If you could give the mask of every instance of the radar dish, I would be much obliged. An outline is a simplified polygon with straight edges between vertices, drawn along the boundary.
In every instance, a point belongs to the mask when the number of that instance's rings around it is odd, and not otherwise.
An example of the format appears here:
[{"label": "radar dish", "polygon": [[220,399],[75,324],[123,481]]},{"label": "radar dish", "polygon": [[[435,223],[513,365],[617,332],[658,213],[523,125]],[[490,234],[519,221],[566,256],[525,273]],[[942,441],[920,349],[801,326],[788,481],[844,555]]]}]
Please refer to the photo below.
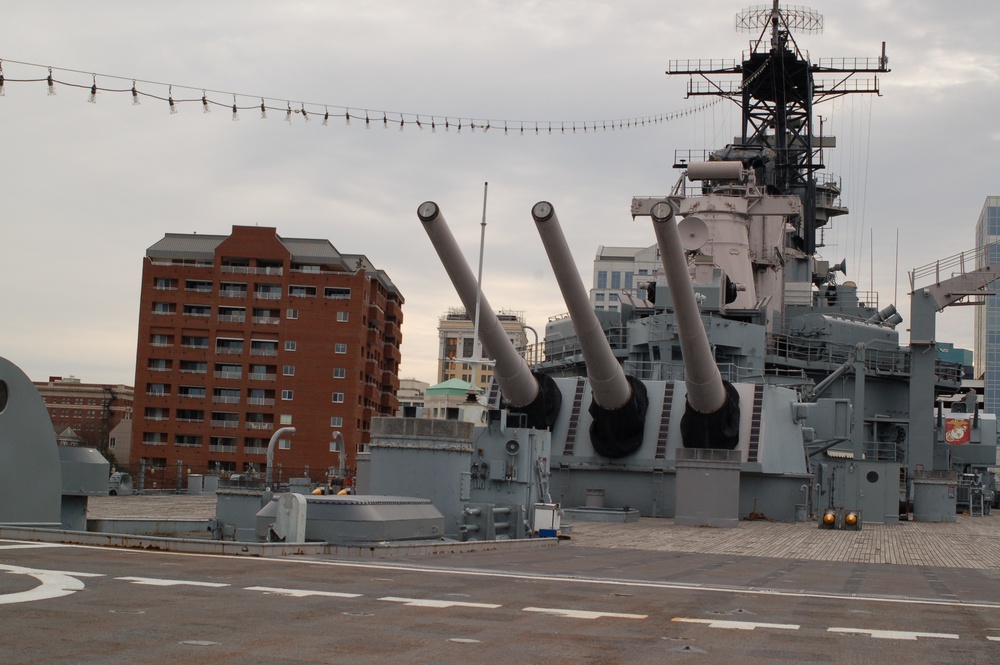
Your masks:
[{"label": "radar dish", "polygon": [[709,237],[709,230],[707,225],[703,219],[697,216],[689,215],[680,221],[677,226],[679,231],[681,244],[684,249],[689,252],[694,252],[701,248],[707,241]]},{"label": "radar dish", "polygon": [[776,11],[780,22],[785,29],[809,33],[821,33],[823,29],[823,15],[809,8],[800,6],[779,6],[775,7],[763,5],[749,7],[736,15],[736,31],[741,32],[757,32],[771,25]]}]

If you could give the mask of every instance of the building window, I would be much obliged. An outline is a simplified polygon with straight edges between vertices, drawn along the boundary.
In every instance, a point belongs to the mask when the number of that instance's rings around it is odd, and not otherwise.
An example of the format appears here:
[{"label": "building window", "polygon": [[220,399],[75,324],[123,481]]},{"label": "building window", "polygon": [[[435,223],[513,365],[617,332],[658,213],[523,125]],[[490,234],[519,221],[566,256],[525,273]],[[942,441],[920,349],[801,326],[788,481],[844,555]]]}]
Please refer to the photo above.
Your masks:
[{"label": "building window", "polygon": [[290,439],[283,438],[278,440],[278,448],[282,450],[286,450],[290,449]]},{"label": "building window", "polygon": [[282,425],[292,425],[292,414],[279,414],[279,423]]},{"label": "building window", "polygon": [[598,271],[597,276],[597,289],[607,289],[607,271]]},{"label": "building window", "polygon": [[285,340],[284,351],[295,351],[297,346],[297,342],[293,340]]},{"label": "building window", "polygon": [[339,441],[331,441],[329,445],[329,452],[334,452],[339,453],[340,451],[340,446]]},{"label": "building window", "polygon": [[298,319],[299,315],[299,310],[294,308],[290,308],[286,310],[286,319]]},{"label": "building window", "polygon": [[339,416],[331,416],[330,427],[333,428],[341,428],[343,425],[343,418]]},{"label": "building window", "polygon": [[287,401],[293,400],[294,392],[293,390],[286,390],[281,390],[281,399]]},{"label": "building window", "polygon": [[613,302],[615,302],[619,301],[619,294],[615,293],[611,293],[613,294],[609,294],[609,300]]},{"label": "building window", "polygon": [[295,376],[295,365],[283,365],[283,376]]},{"label": "building window", "polygon": [[335,354],[347,354],[347,343],[335,343]]},{"label": "building window", "polygon": [[339,311],[337,314],[337,322],[348,322],[349,318],[349,312],[343,311]]},{"label": "building window", "polygon": [[332,395],[332,403],[343,403],[345,398],[344,393],[340,392],[333,392]]},{"label": "building window", "polygon": [[316,293],[316,286],[310,286],[290,285],[288,288],[289,295],[295,297],[315,297]]},{"label": "building window", "polygon": [[634,273],[630,271],[625,271],[625,289],[632,289],[634,280]]},{"label": "building window", "polygon": [[333,368],[333,378],[340,379],[346,378],[346,368]]},{"label": "building window", "polygon": [[605,298],[605,294],[603,293],[596,293],[595,296],[595,301],[598,302],[604,302]]},{"label": "building window", "polygon": [[621,273],[617,271],[611,272],[611,289],[621,289]]}]

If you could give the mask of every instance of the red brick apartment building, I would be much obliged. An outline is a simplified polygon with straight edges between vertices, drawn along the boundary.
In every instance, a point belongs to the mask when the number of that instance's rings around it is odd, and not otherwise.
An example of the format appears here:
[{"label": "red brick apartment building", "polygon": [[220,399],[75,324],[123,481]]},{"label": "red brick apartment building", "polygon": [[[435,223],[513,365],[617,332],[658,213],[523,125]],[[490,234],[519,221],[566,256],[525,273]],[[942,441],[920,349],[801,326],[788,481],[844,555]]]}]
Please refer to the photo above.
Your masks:
[{"label": "red brick apartment building", "polygon": [[[33,381],[45,404],[51,421],[60,443],[65,443],[61,438],[68,428],[76,435],[71,444],[93,447],[105,454],[115,452],[112,440],[113,432],[121,423],[131,418],[133,407],[133,386],[86,383],[77,378],[52,376],[46,381]],[[119,462],[127,463],[127,458]]]},{"label": "red brick apartment building", "polygon": [[364,255],[341,254],[328,240],[281,238],[275,228],[234,226],[231,235],[169,234],[147,250],[143,268],[138,336],[131,460],[134,471],[141,463],[175,482],[174,468],[193,473],[265,471],[267,445],[274,431],[288,425],[296,428],[295,434],[278,440],[273,458],[284,479],[301,475],[307,466],[313,480],[325,479],[328,468],[340,466],[340,434],[345,445],[345,467],[353,470],[356,451],[369,442],[372,417],[394,415],[397,409],[403,298],[385,273],[375,268]]}]

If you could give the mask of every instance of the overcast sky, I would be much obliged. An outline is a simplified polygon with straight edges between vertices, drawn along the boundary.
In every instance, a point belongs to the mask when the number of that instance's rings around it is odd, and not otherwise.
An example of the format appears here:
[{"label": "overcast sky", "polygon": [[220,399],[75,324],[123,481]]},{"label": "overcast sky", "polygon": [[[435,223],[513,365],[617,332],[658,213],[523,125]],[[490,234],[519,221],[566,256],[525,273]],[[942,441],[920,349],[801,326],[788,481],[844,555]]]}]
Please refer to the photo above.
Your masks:
[{"label": "overcast sky", "polygon": [[[329,239],[342,253],[364,253],[395,282],[405,298],[401,376],[435,380],[438,317],[460,303],[415,215],[421,201],[436,200],[474,268],[477,261],[484,182],[489,182],[484,290],[493,307],[520,311],[540,334],[548,318],[566,311],[529,214],[534,202],[552,201],[587,285],[598,246],[648,246],[655,242],[647,219],[630,220],[631,196],[666,194],[675,181],[673,150],[719,148],[739,132],[738,107],[727,101],[673,121],[614,131],[533,131],[535,121],[562,123],[650,116],[692,108],[707,98],[683,99],[687,80],[664,75],[670,59],[739,58],[753,36],[733,29],[740,0],[587,2],[569,1],[148,2],[10,2],[0,29],[0,54],[6,79],[44,78],[47,72],[12,60],[95,73],[100,87],[129,88],[132,82],[105,78],[102,74],[173,84],[175,99],[199,98],[203,87],[215,102],[241,105],[306,105],[314,120],[244,109],[235,123],[226,108],[181,103],[173,116],[165,103],[148,98],[133,107],[130,94],[99,93],[96,105],[87,103],[88,89],[60,87],[49,97],[44,83],[7,83],[0,105],[3,320],[0,351],[35,380],[72,375],[88,382],[133,383],[141,267],[145,250],[169,232],[228,234],[233,225],[275,226],[281,236]],[[941,1],[838,0],[811,4],[825,19],[823,33],[796,35],[813,58],[878,56],[884,39],[892,72],[880,78],[882,97],[853,96],[816,107],[827,133],[837,134],[839,147],[824,157],[829,171],[844,178],[844,201],[853,211],[825,235],[824,259],[848,259],[848,279],[879,291],[881,307],[895,300],[909,325],[907,270],[975,247],[974,226],[987,195],[1000,195],[1000,5],[993,0]],[[399,112],[408,118],[494,119],[490,132],[398,129]],[[938,339],[972,349],[972,307],[939,315]],[[319,122],[325,105],[332,114],[369,112],[376,123]],[[496,120],[526,121],[526,134],[501,132]],[[90,86],[92,76],[55,71],[56,78]],[[138,90],[166,97],[165,87],[139,82]],[[382,129],[382,111],[398,122]]]}]

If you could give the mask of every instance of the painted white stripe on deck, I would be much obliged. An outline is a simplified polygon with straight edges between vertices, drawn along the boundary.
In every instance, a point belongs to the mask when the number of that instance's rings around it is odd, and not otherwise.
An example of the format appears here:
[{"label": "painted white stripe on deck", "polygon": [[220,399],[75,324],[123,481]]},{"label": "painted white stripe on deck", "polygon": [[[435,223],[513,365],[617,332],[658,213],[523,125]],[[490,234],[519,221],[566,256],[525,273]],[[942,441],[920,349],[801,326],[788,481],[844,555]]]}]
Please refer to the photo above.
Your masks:
[{"label": "painted white stripe on deck", "polygon": [[34,578],[40,582],[39,586],[26,591],[0,595],[0,605],[11,604],[56,598],[66,596],[83,589],[85,584],[76,577],[100,577],[104,575],[87,573],[75,573],[71,574],[59,571],[36,569],[7,565],[0,565],[0,570],[11,574],[26,575]]},{"label": "painted white stripe on deck", "polygon": [[602,618],[646,619],[648,615],[642,614],[632,614],[608,612],[576,610],[569,609],[553,608],[525,607],[522,611],[548,614],[561,617],[591,620]]},{"label": "painted white stripe on deck", "polygon": [[171,586],[190,586],[216,588],[227,587],[231,585],[224,583],[217,583],[181,580],[172,580],[155,578],[137,577],[119,577],[114,579],[142,585],[170,587]]},{"label": "painted white stripe on deck", "polygon": [[246,587],[245,590],[262,592],[293,597],[303,597],[314,596],[344,598],[358,598],[363,594],[323,591],[299,589],[278,588],[274,587],[254,586],[256,587]]},{"label": "painted white stripe on deck", "polygon": [[58,547],[58,545],[43,543],[18,543],[16,544],[0,544],[0,550],[34,549]]},{"label": "painted white stripe on deck", "polygon": [[985,638],[989,641],[995,641],[1000,642],[1000,636],[988,636]]},{"label": "painted white stripe on deck", "polygon": [[497,609],[503,605],[493,604],[464,602],[460,601],[406,598],[396,597],[383,597],[378,600],[384,601],[401,603],[413,607],[448,608],[456,607],[490,609]]},{"label": "painted white stripe on deck", "polygon": [[827,632],[850,634],[856,634],[867,635],[872,638],[879,639],[906,640],[915,640],[922,638],[959,639],[959,635],[955,634],[932,633],[926,632],[881,630],[856,628],[830,627]]},{"label": "painted white stripe on deck", "polygon": [[798,630],[801,625],[793,624],[783,624],[752,622],[739,621],[716,619],[701,619],[677,617],[671,621],[690,623],[703,624],[713,628],[717,628],[743,630],[753,630],[757,628],[761,628],[791,630]]}]

